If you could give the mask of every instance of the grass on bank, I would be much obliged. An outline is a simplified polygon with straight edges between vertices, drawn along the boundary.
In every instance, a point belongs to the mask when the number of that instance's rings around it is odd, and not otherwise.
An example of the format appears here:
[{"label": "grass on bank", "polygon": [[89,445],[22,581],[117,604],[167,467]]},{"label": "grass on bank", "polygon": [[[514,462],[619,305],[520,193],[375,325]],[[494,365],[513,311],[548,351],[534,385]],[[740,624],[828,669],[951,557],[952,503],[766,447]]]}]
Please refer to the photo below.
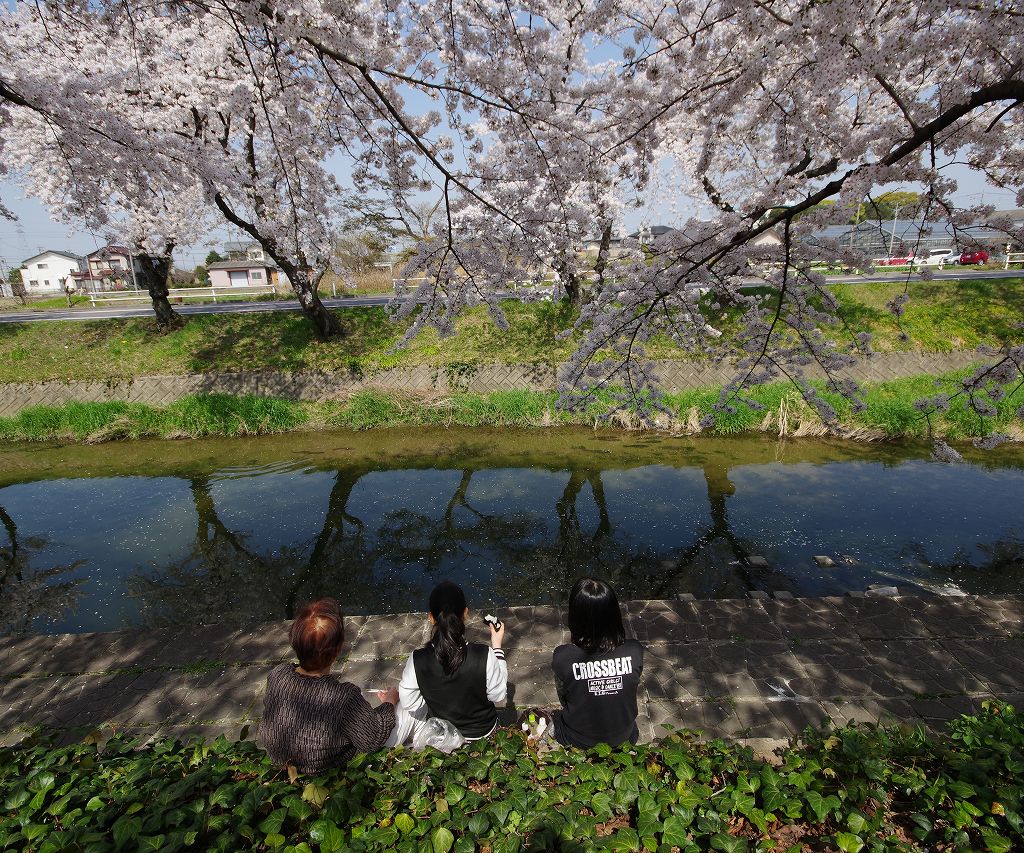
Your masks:
[{"label": "grass on bank", "polygon": [[[184,327],[166,334],[158,333],[151,318],[92,321],[62,321],[0,325],[0,383],[82,379],[106,381],[135,376],[270,369],[291,372],[307,370],[372,372],[384,368],[420,365],[447,367],[490,363],[549,364],[564,361],[575,347],[575,338],[557,339],[558,333],[572,325],[575,312],[561,303],[505,303],[510,329],[498,331],[482,308],[469,309],[458,321],[455,336],[442,341],[433,330],[422,333],[404,350],[394,351],[408,323],[392,324],[384,308],[348,308],[336,310],[348,333],[344,339],[318,342],[307,320],[298,312],[190,316]],[[902,283],[834,285],[845,318],[855,327],[873,333],[877,351],[946,351],[986,344],[998,345],[1018,333],[1013,326],[1024,314],[1024,279],[913,282],[903,325],[910,337],[904,341],[884,304],[904,289]],[[653,339],[646,348],[651,358],[681,358],[687,355],[665,339]],[[725,316],[715,321],[728,333],[735,320]]]},{"label": "grass on bank", "polygon": [[1024,723],[1009,705],[985,702],[980,713],[951,721],[943,735],[929,736],[920,728],[865,725],[809,730],[778,752],[774,766],[745,747],[717,740],[702,744],[690,731],[671,732],[660,744],[538,753],[519,730],[503,729],[450,755],[399,749],[358,756],[347,766],[292,781],[251,742],[159,740],[143,748],[122,736],[57,748],[41,741],[0,750],[0,849],[45,852],[64,850],[178,850],[385,851],[444,853],[610,850],[697,853],[701,851],[901,851],[964,850],[1006,853],[1024,845]]},{"label": "grass on bank", "polygon": [[[311,403],[252,396],[192,395],[163,408],[123,402],[69,403],[55,407],[31,407],[10,418],[0,418],[0,440],[17,441],[51,440],[100,441],[151,436],[166,438],[257,435],[302,430],[349,429],[357,430],[415,425],[448,427],[453,426],[541,427],[563,425],[611,426],[630,429],[645,426],[634,410],[617,410],[609,395],[594,400],[582,411],[571,412],[557,407],[557,393],[519,390],[482,394],[463,392],[434,399],[366,389],[342,401]],[[856,438],[916,438],[926,435],[928,426],[913,402],[941,390],[953,390],[963,371],[940,377],[915,377],[864,387],[865,410],[856,414],[840,395],[824,393],[836,410],[847,435]],[[800,436],[825,434],[824,426],[790,384],[780,383],[753,389],[750,395],[761,408],[738,404],[733,414],[716,413],[716,424],[706,431],[719,435],[755,432]],[[956,441],[1000,431],[1024,441],[1024,423],[1015,414],[1024,402],[1024,389],[1019,389],[999,402],[997,416],[982,420],[968,408],[964,398],[955,399],[947,412],[933,417],[934,434]],[[666,431],[692,434],[703,432],[700,422],[718,400],[719,389],[712,388],[667,395],[665,401],[671,416],[658,415],[653,426]]]}]

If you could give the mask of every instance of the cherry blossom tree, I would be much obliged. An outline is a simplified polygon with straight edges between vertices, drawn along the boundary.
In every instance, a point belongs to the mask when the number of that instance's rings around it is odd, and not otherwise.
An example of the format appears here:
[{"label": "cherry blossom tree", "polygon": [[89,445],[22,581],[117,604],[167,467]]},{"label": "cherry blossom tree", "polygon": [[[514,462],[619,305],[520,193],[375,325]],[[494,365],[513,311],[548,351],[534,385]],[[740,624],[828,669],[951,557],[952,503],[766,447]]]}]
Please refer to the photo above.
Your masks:
[{"label": "cherry blossom tree", "polygon": [[[822,375],[828,388],[856,400],[858,390],[841,372],[871,351],[868,336],[838,320],[838,304],[815,266],[828,261],[863,270],[871,259],[814,235],[826,224],[848,223],[868,200],[895,184],[918,187],[926,214],[947,216],[969,243],[969,225],[991,209],[960,210],[950,165],[962,164],[1024,197],[1024,42],[1018,32],[1024,11],[1003,0],[825,4],[803,0],[660,2],[656,0],[560,0],[455,4],[440,0],[215,0],[144,5],[131,0],[85,4],[63,1],[19,6],[0,17],[11,50],[0,71],[0,104],[13,129],[5,154],[51,204],[73,191],[85,203],[75,170],[45,165],[64,157],[64,136],[79,134],[90,143],[71,163],[102,160],[114,206],[155,234],[176,232],[173,214],[152,200],[195,193],[196,209],[213,210],[260,242],[288,275],[308,316],[323,337],[340,333],[338,321],[316,298],[316,282],[326,269],[344,195],[331,170],[344,168],[357,192],[411,212],[421,194],[439,194],[441,205],[403,273],[423,283],[393,306],[398,315],[414,316],[410,336],[429,325],[448,335],[463,308],[482,302],[502,326],[501,301],[510,281],[536,280],[555,269],[576,301],[589,289],[576,326],[582,341],[562,376],[567,400],[581,402],[598,389],[622,386],[624,397],[657,407],[657,379],[643,349],[654,335],[666,335],[695,356],[729,360],[738,371],[718,402],[724,410],[746,401],[749,387],[786,376],[827,423],[836,415],[809,380]],[[616,258],[608,251],[612,223],[651,193],[689,200],[711,211],[649,246],[629,245]],[[1022,377],[1024,349],[1009,345],[962,390],[982,415]],[[723,310],[737,306],[744,312],[740,335],[719,337],[714,328]],[[582,259],[583,240],[601,235],[596,265]],[[104,61],[84,69],[81,55],[101,42]],[[771,288],[767,297],[744,290],[753,275]],[[42,122],[61,144],[34,142]],[[937,398],[922,405],[926,413],[946,403]],[[1019,241],[1009,223],[993,222]]]}]

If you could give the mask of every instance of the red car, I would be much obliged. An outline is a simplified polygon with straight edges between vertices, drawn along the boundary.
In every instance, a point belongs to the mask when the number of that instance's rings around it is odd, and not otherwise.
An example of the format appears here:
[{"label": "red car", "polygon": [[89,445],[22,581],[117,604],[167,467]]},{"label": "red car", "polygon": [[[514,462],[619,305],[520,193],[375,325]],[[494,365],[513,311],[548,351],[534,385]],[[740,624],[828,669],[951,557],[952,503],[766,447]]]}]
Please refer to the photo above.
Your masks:
[{"label": "red car", "polygon": [[969,250],[964,252],[960,255],[959,262],[962,265],[983,264],[988,262],[989,258],[989,253],[984,250]]}]

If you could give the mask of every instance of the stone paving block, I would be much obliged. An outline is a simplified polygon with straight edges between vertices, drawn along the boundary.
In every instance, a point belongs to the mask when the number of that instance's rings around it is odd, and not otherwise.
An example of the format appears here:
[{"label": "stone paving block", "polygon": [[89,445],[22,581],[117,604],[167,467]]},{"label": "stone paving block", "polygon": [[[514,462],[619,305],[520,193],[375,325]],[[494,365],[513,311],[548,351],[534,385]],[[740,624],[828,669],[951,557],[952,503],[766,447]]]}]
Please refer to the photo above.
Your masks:
[{"label": "stone paving block", "polygon": [[904,689],[884,672],[871,665],[863,643],[855,641],[836,641],[832,642],[809,642],[793,645],[790,650],[805,674],[790,681],[789,687],[798,695],[817,700],[834,700],[840,697],[860,697],[873,699],[903,695]]},{"label": "stone paving block", "polygon": [[911,700],[909,704],[913,713],[925,721],[930,728],[937,730],[943,730],[948,722],[964,714],[974,714],[980,711],[983,700],[981,697],[955,696],[941,697]]},{"label": "stone paving block", "polygon": [[262,709],[262,698],[268,670],[258,666],[246,667],[232,667],[223,671],[208,673],[197,678],[193,689],[189,694],[188,714],[190,718],[201,722],[225,720],[244,720],[255,712],[259,713]]},{"label": "stone paving block", "polygon": [[880,672],[910,695],[974,693],[985,689],[985,681],[961,664],[933,641],[919,640],[866,640],[863,644],[868,657],[867,665]]},{"label": "stone paving block", "polygon": [[847,596],[834,601],[834,606],[837,612],[853,629],[860,639],[911,639],[928,637],[929,633],[925,626],[903,607],[900,598],[886,597],[859,597]]},{"label": "stone paving block", "polygon": [[[336,665],[333,670],[344,681],[349,682],[369,692],[363,694],[375,705],[377,699],[372,695],[373,691],[397,688],[407,660],[406,654],[390,658],[376,658],[370,659],[350,658]],[[264,672],[264,679],[269,671]]]},{"label": "stone paving block", "polygon": [[508,676],[510,684],[515,685],[512,694],[512,703],[519,708],[532,706],[547,707],[555,707],[559,705],[551,663],[551,650],[539,650],[519,649],[507,653]]},{"label": "stone paving block", "polygon": [[699,701],[710,694],[698,662],[708,660],[712,653],[710,645],[706,644],[658,645],[648,647],[645,652],[641,688],[649,701]]},{"label": "stone paving block", "polygon": [[935,596],[925,598],[905,597],[900,599],[900,606],[909,613],[925,627],[931,637],[938,638],[960,637],[969,639],[992,634],[1001,630],[1000,622],[968,598],[964,597],[952,598]]},{"label": "stone paving block", "polygon": [[685,728],[702,731],[705,740],[723,737],[738,737],[743,728],[735,712],[735,703],[700,701],[685,701],[675,702],[651,700],[647,702],[647,715],[655,738],[663,738],[668,731],[667,726],[677,729]]},{"label": "stone paving block", "polygon": [[545,650],[550,654],[557,646],[570,641],[568,631],[562,626],[562,616],[560,608],[552,606],[516,606],[493,610],[472,610],[467,625],[466,636],[469,641],[490,644],[490,630],[483,621],[484,613],[491,612],[505,623],[505,636],[502,647],[507,651],[521,649]]},{"label": "stone paving block", "polygon": [[823,707],[817,702],[784,700],[776,701],[770,700],[756,701],[737,701],[735,708],[735,713],[741,727],[742,737],[770,738],[777,739],[788,738],[801,733],[809,726],[817,728],[829,718]]},{"label": "stone paving block", "polygon": [[972,604],[1003,632],[1014,635],[1024,634],[1024,597],[978,596],[969,598]]},{"label": "stone paving block", "polygon": [[762,601],[761,605],[770,618],[776,622],[785,638],[789,640],[821,640],[856,639],[857,635],[852,625],[842,617],[839,610],[829,599],[819,598],[794,598]]},{"label": "stone paving block", "polygon": [[824,710],[835,725],[841,727],[852,722],[863,723],[877,723],[890,724],[902,722],[913,722],[917,719],[909,701],[895,698],[879,699],[865,699],[837,702],[825,701],[821,703]]},{"label": "stone paving block", "polygon": [[700,600],[693,603],[709,639],[714,640],[732,640],[738,638],[749,640],[782,640],[781,627],[768,615],[761,601],[737,599],[725,599],[723,600]]},{"label": "stone paving block", "polygon": [[0,638],[0,662],[2,666],[0,676],[11,677],[27,673],[44,673],[53,671],[61,657],[61,651],[70,645],[73,640],[72,635],[55,635],[6,638]]},{"label": "stone paving block", "polygon": [[[255,628],[237,630],[227,635],[220,643],[210,642],[208,656],[200,656],[195,660],[218,660],[232,663],[283,662],[297,660],[288,639],[289,621],[271,623]],[[343,620],[347,638],[357,636],[360,623],[350,617]]]},{"label": "stone paving block", "polygon": [[788,644],[778,641],[743,642],[711,644],[709,656],[697,660],[696,665],[704,680],[709,696],[728,696],[735,700],[765,698],[792,698],[796,695],[790,686],[792,682],[803,677],[805,672]]},{"label": "stone paving block", "polygon": [[995,694],[1024,692],[1024,638],[1012,637],[986,638],[971,640],[942,640],[941,644],[960,664],[985,683],[987,690]]},{"label": "stone paving block", "polygon": [[707,640],[707,633],[702,625],[698,608],[696,602],[655,600],[647,601],[639,600],[626,603],[627,632],[646,645],[700,642]]},{"label": "stone paving block", "polygon": [[342,653],[350,659],[373,659],[407,655],[427,642],[430,636],[430,628],[426,615],[422,613],[409,613],[366,617],[355,636],[346,638]]}]

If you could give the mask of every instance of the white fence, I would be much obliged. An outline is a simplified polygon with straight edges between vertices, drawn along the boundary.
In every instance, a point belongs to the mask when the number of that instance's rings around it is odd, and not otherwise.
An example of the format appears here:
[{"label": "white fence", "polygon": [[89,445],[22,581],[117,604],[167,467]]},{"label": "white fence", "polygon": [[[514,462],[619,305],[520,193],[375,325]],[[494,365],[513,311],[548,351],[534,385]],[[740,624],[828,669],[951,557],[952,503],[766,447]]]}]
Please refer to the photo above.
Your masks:
[{"label": "white fence", "polygon": [[[216,303],[218,299],[235,298],[242,296],[253,296],[276,293],[275,289],[271,284],[254,286],[178,288],[168,290],[168,299],[173,302],[188,299],[202,299],[211,300]],[[149,292],[144,290],[123,290],[88,294],[94,308],[98,303],[114,303],[150,300]]]},{"label": "white fence", "polygon": [[1004,264],[1004,270],[1008,270],[1011,263],[1012,264],[1024,264],[1024,252],[1017,252],[1015,253],[1007,253]]},{"label": "white fence", "polygon": [[[530,292],[539,294],[542,299],[562,298],[563,292],[561,283],[558,278],[546,278],[539,280],[515,280],[506,282],[505,286],[508,293]],[[429,278],[422,276],[406,279],[396,278],[392,280],[395,295],[403,296],[408,294],[422,285]]]}]

